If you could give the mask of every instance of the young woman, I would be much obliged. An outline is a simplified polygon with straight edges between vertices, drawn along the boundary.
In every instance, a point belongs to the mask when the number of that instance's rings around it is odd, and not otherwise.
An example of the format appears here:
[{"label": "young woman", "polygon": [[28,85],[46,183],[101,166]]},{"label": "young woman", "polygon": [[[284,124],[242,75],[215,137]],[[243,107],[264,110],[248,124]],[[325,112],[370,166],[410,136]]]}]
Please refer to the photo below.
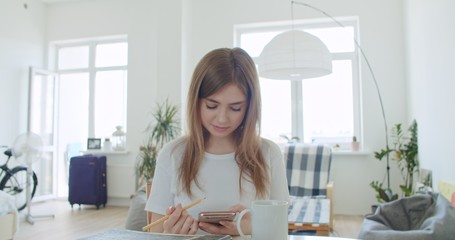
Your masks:
[{"label": "young woman", "polygon": [[[146,211],[152,212],[152,222],[167,214],[171,216],[167,220],[153,228],[152,232],[159,232],[185,234],[202,234],[206,233],[238,235],[234,221],[224,221],[214,224],[198,221],[198,213],[205,211],[232,211],[239,212],[250,205],[252,200],[261,199],[275,199],[288,201],[289,196],[285,170],[280,149],[276,144],[259,136],[261,109],[260,87],[255,64],[250,56],[240,48],[223,48],[213,50],[204,56],[195,68],[189,90],[187,102],[187,134],[169,143],[160,151],[150,196],[146,206]],[[251,231],[248,217],[243,217],[242,222],[242,229],[246,234]],[[186,210],[181,207],[201,198],[206,198],[201,203]]]}]

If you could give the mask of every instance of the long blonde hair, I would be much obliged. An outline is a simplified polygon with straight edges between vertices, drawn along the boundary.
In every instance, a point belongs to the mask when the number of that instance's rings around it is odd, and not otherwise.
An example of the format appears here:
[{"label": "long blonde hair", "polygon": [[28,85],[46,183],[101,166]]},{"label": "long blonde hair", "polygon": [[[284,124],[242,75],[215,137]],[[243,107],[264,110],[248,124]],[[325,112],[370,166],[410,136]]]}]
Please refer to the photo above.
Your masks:
[{"label": "long blonde hair", "polygon": [[261,143],[259,134],[260,130],[261,102],[260,89],[258,77],[254,61],[242,48],[220,48],[207,53],[200,61],[196,67],[193,74],[189,90],[187,102],[187,115],[188,135],[182,163],[179,169],[180,172],[179,177],[183,190],[192,197],[191,184],[193,180],[197,186],[200,186],[197,178],[198,172],[205,153],[205,144],[209,134],[203,127],[201,122],[199,101],[214,94],[226,86],[232,84],[238,86],[245,95],[247,99],[247,105],[245,115],[241,125],[234,132],[234,138],[237,148],[235,154],[235,158],[240,170],[239,187],[242,192],[241,180],[244,179],[253,183],[256,189],[256,197],[265,197],[267,190],[267,186],[270,181],[267,172],[267,166],[260,148]]}]

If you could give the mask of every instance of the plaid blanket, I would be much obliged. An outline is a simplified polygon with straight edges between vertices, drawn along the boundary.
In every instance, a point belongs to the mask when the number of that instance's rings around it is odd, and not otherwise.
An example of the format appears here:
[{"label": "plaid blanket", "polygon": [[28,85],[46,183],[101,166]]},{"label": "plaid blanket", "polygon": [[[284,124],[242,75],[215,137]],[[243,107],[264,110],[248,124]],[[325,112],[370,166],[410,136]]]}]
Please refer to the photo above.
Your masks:
[{"label": "plaid blanket", "polygon": [[326,195],[327,184],[329,180],[329,176],[332,156],[331,151],[331,147],[327,145],[317,144],[287,144],[284,148],[284,158],[286,165],[287,176],[289,191],[291,196],[315,196]]},{"label": "plaid blanket", "polygon": [[329,224],[330,220],[330,200],[326,198],[297,197],[291,196],[290,199],[290,203],[288,209],[288,222],[291,223],[314,224]]}]

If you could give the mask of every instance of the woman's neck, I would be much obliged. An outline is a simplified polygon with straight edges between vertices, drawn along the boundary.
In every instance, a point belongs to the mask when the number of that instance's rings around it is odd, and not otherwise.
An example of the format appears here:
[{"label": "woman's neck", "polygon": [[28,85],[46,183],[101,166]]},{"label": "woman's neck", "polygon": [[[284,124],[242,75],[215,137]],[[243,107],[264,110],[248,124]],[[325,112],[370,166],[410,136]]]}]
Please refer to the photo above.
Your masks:
[{"label": "woman's neck", "polygon": [[231,153],[236,151],[236,146],[233,139],[231,137],[221,138],[216,138],[210,137],[208,141],[207,142],[205,151],[209,153],[216,154],[226,154]]}]

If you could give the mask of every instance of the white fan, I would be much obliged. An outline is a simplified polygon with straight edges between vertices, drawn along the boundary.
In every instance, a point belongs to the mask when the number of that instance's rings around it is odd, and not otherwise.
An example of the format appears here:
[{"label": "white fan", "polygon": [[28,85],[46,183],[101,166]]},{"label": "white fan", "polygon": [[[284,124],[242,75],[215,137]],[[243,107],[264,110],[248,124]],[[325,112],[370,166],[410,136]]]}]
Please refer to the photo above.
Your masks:
[{"label": "white fan", "polygon": [[32,132],[27,132],[20,135],[15,139],[12,151],[17,161],[27,165],[26,193],[26,198],[27,214],[26,219],[29,223],[33,224],[33,220],[31,216],[30,209],[32,194],[32,188],[33,181],[32,179],[33,175],[33,171],[32,164],[40,159],[42,154],[43,143],[40,136]]},{"label": "white fan", "polygon": [[28,132],[22,134],[17,137],[14,143],[13,148],[13,154],[18,161],[27,165],[27,166],[31,166],[33,162],[37,161],[41,156],[43,144],[40,136],[32,132]]}]

